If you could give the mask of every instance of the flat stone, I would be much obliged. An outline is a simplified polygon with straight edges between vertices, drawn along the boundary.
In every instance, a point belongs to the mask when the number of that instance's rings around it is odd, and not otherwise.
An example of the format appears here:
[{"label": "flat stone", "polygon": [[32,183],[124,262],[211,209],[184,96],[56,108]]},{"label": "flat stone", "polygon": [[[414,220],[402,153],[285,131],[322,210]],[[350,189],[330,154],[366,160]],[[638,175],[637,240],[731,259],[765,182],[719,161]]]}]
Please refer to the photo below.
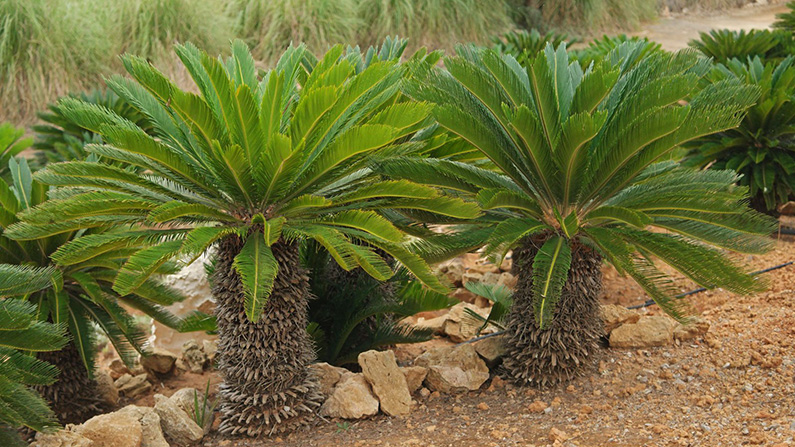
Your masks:
[{"label": "flat stone", "polygon": [[324,362],[309,365],[310,370],[313,370],[319,379],[320,387],[320,393],[327,399],[332,393],[335,385],[337,385],[344,374],[350,372],[343,368],[333,366]]},{"label": "flat stone", "polygon": [[141,447],[143,439],[143,431],[142,426],[136,415],[128,411],[126,412],[118,411],[116,412],[95,416],[81,425],[74,427],[73,431],[78,434],[93,441],[95,446],[110,447]]},{"label": "flat stone", "polygon": [[484,361],[480,358],[471,343],[449,347],[442,347],[431,350],[423,354],[416,359],[414,364],[428,368],[428,373],[425,382],[426,386],[432,390],[444,393],[453,393],[479,389],[482,384],[489,378],[489,370]]},{"label": "flat stone", "polygon": [[486,363],[490,367],[494,367],[498,365],[507,351],[504,337],[500,335],[483,339],[472,343],[477,353]]},{"label": "flat stone", "polygon": [[160,394],[156,394],[154,410],[160,418],[163,431],[165,436],[178,444],[184,444],[188,445],[200,441],[204,435],[204,430],[174,401]]},{"label": "flat stone", "polygon": [[132,398],[145,393],[151,390],[151,385],[147,380],[147,376],[146,373],[133,376],[126,374],[119,378],[115,383],[115,385],[121,395]]},{"label": "flat stone", "polygon": [[362,374],[357,374],[349,373],[343,377],[335,388],[332,394],[321,407],[320,414],[329,417],[349,419],[359,419],[365,417],[372,416],[378,413],[379,406],[379,402],[373,394],[370,386]]},{"label": "flat stone", "polygon": [[79,434],[66,430],[60,430],[53,433],[36,433],[35,439],[30,445],[30,447],[100,447],[94,441]]},{"label": "flat stone", "polygon": [[453,342],[460,343],[468,340],[476,336],[478,331],[482,325],[482,322],[469,315],[466,309],[470,310],[485,318],[490,314],[490,308],[482,308],[472,304],[466,303],[459,303],[452,307],[446,316],[446,321],[444,322],[443,331]]},{"label": "flat stone", "polygon": [[408,389],[411,394],[415,393],[418,390],[422,387],[422,384],[426,377],[428,372],[427,368],[420,366],[411,366],[409,367],[400,367],[400,369],[403,373],[406,379]]},{"label": "flat stone", "polygon": [[605,328],[605,334],[610,334],[611,331],[625,323],[636,323],[640,318],[641,315],[623,306],[611,304],[600,306],[601,315]]},{"label": "flat stone", "polygon": [[174,368],[175,363],[177,359],[177,355],[167,350],[159,348],[154,348],[149,354],[141,357],[141,364],[145,371],[163,375],[171,373]]},{"label": "flat stone", "polygon": [[710,323],[700,318],[686,325],[678,324],[676,326],[673,335],[674,339],[682,341],[690,340],[695,338],[704,336],[710,330]]},{"label": "flat stone", "polygon": [[370,384],[374,394],[378,397],[381,410],[386,414],[392,416],[406,415],[410,412],[411,397],[405,376],[398,367],[394,354],[391,350],[381,351],[370,350],[359,354],[358,362],[362,369],[363,376]]},{"label": "flat stone", "polygon": [[615,329],[610,333],[609,342],[610,346],[616,348],[637,348],[663,346],[672,343],[674,328],[676,323],[667,316],[644,316],[639,319],[637,323],[629,324],[624,324]]},{"label": "flat stone", "polygon": [[150,407],[145,407],[133,405],[129,405],[117,411],[121,413],[127,412],[135,416],[138,420],[142,428],[142,440],[141,447],[170,447],[163,434],[159,415]]}]

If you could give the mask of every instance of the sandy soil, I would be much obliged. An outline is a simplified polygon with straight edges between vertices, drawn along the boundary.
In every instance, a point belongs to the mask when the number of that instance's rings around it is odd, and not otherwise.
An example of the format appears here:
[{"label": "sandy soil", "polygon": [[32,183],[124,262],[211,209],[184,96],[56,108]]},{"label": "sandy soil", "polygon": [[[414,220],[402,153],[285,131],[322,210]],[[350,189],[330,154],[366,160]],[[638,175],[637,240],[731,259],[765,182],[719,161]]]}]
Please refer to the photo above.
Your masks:
[{"label": "sandy soil", "polygon": [[697,15],[682,15],[674,17],[662,18],[655,23],[645,26],[643,30],[632,34],[646,37],[661,44],[664,49],[673,51],[687,47],[687,43],[692,39],[698,38],[700,32],[724,28],[735,30],[766,29],[775,21],[775,15],[788,10],[783,4],[761,6],[749,5],[744,8],[720,13]]}]

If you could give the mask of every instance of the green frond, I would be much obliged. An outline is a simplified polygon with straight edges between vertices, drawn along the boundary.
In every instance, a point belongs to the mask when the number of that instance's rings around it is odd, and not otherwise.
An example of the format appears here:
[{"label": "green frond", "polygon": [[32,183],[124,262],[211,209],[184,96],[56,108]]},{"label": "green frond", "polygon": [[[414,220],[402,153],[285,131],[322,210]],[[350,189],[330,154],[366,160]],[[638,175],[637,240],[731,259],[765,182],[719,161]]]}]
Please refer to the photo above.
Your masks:
[{"label": "green frond", "polygon": [[266,241],[261,233],[255,232],[249,235],[244,246],[235,258],[233,266],[235,270],[240,276],[245,296],[245,313],[251,321],[257,321],[261,315],[262,311],[273,288],[273,284],[279,269],[278,263]]},{"label": "green frond", "polygon": [[536,255],[533,261],[533,287],[534,309],[537,324],[543,329],[549,325],[553,317],[556,305],[568,276],[569,269],[571,264],[571,250],[566,239],[559,236],[554,236],[545,242]]}]

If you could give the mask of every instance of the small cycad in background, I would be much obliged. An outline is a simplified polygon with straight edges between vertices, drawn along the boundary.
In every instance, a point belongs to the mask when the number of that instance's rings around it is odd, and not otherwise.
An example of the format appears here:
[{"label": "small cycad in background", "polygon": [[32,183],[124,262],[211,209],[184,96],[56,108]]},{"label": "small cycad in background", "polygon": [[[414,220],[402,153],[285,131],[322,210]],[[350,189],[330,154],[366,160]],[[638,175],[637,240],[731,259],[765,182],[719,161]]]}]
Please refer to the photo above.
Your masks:
[{"label": "small cycad in background", "polygon": [[689,42],[690,47],[694,48],[717,62],[724,63],[734,58],[744,60],[750,57],[758,57],[768,60],[779,60],[788,56],[795,48],[795,41],[791,32],[780,30],[753,30],[747,31],[743,30],[737,31],[725,29],[720,29],[707,32],[700,32],[700,37]]},{"label": "small cycad in background", "polygon": [[748,111],[739,126],[695,140],[689,146],[691,150],[684,163],[715,170],[726,169],[736,171],[740,176],[741,185],[749,186],[752,206],[759,211],[774,212],[777,206],[792,199],[795,189],[795,57],[791,56],[779,63],[771,62],[766,63],[758,57],[745,61],[735,59],[716,67],[707,78],[709,85],[718,85],[727,81],[738,81],[761,89],[761,97]]}]

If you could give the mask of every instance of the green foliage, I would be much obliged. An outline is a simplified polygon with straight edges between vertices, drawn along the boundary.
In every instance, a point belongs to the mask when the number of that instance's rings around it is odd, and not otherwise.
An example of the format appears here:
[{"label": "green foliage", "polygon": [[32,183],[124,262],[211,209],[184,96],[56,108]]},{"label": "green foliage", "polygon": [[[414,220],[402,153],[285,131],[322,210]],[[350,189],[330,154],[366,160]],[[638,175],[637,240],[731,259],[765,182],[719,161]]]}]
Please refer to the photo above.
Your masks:
[{"label": "green foliage", "polygon": [[9,172],[7,168],[10,159],[16,156],[29,147],[34,141],[30,138],[24,138],[25,130],[21,128],[17,128],[8,123],[0,123],[0,177],[9,181]]},{"label": "green foliage", "polygon": [[100,78],[100,74],[107,70],[109,45],[103,31],[101,21],[95,20],[95,15],[84,15],[86,0],[3,0],[0,4],[0,105],[0,118],[16,122],[32,117],[37,108],[74,89],[83,89]]},{"label": "green foliage", "polygon": [[192,0],[128,0],[109,4],[103,1],[93,0],[97,9],[106,11],[103,20],[107,30],[116,42],[115,54],[129,53],[160,63],[171,62],[174,44],[189,41],[215,55],[225,49],[232,37],[230,22],[224,14],[222,2],[215,0],[200,1]]},{"label": "green foliage", "polygon": [[790,2],[786,5],[789,10],[788,12],[777,14],[776,17],[777,20],[773,23],[772,27],[775,28],[785,30],[791,33],[795,33],[795,2]]},{"label": "green foliage", "polygon": [[744,60],[750,57],[759,57],[767,60],[784,58],[795,49],[795,42],[791,33],[783,30],[764,30],[736,31],[724,29],[700,33],[700,39],[690,41],[689,45],[702,53],[718,62],[724,63],[734,58]]},{"label": "green foliage", "polygon": [[[66,325],[89,373],[93,370],[96,351],[95,324],[107,336],[120,356],[128,365],[132,365],[136,356],[144,351],[146,336],[121,303],[139,310],[168,326],[178,328],[180,321],[162,307],[184,299],[178,292],[153,280],[147,281],[134,293],[121,296],[111,288],[117,271],[134,248],[141,246],[143,235],[127,233],[123,236],[106,227],[111,221],[82,230],[73,227],[55,234],[41,234],[22,241],[10,240],[8,228],[18,224],[18,217],[28,215],[33,207],[39,207],[40,212],[48,212],[58,205],[59,200],[46,201],[49,188],[34,179],[25,159],[12,159],[9,163],[12,179],[10,185],[0,182],[0,228],[5,229],[0,235],[0,263],[46,267],[69,260],[68,266],[59,267],[55,281],[28,297],[37,307],[37,314],[42,320]],[[73,207],[61,209],[62,214],[46,216],[46,222],[57,224],[60,219],[77,210],[91,208],[92,200],[111,204],[118,203],[118,196],[98,193],[87,193],[84,197],[91,199]],[[76,248],[75,257],[65,257],[61,246]],[[171,267],[165,265],[158,273],[169,273]]]},{"label": "green foliage", "polygon": [[205,428],[211,421],[214,410],[217,405],[217,400],[210,401],[209,396],[210,380],[208,379],[206,387],[200,400],[197,390],[194,390],[194,396],[193,419],[199,427]]},{"label": "green foliage", "polygon": [[[83,148],[87,144],[96,143],[101,144],[102,140],[99,135],[77,124],[62,113],[57,103],[48,105],[48,111],[36,113],[38,117],[44,124],[34,125],[32,128],[36,136],[36,140],[32,147],[41,150],[46,162],[58,162],[70,160],[82,160],[88,158],[90,154]],[[152,134],[152,129],[144,115],[110,90],[95,90],[89,93],[82,93],[78,95],[69,95],[85,102],[106,108],[132,122],[148,133]]]},{"label": "green foliage", "polygon": [[387,36],[396,34],[408,38],[412,44],[427,46],[434,48],[450,48],[458,42],[486,43],[489,36],[499,33],[510,27],[509,10],[504,0],[495,0],[487,2],[475,0],[363,0],[358,3],[358,11],[364,28],[360,38],[367,44],[375,44]]},{"label": "green foliage", "polygon": [[579,39],[569,39],[567,34],[559,34],[551,31],[541,36],[538,30],[533,29],[529,32],[525,31],[512,31],[504,34],[500,37],[493,38],[494,48],[501,53],[513,56],[519,63],[523,65],[527,63],[528,59],[534,58],[539,51],[543,50],[547,43],[549,43],[556,47],[565,42],[571,45],[579,42]]},{"label": "green foliage", "polygon": [[[108,110],[76,99],[65,99],[58,104],[64,114],[82,127],[101,134],[105,145],[86,145],[86,150],[106,158],[131,164],[149,172],[140,176],[109,164],[78,161],[51,165],[36,174],[38,181],[67,188],[63,198],[39,206],[25,214],[26,221],[8,228],[8,233],[23,241],[109,225],[146,225],[142,229],[120,230],[115,239],[78,239],[60,248],[55,259],[66,266],[81,262],[88,248],[112,246],[134,240],[146,247],[129,249],[112,286],[121,295],[136,293],[171,260],[193,259],[224,238],[242,238],[245,244],[233,266],[243,280],[248,318],[257,320],[271,290],[273,278],[279,269],[269,247],[278,241],[314,240],[326,248],[345,270],[361,267],[376,279],[386,280],[393,271],[372,248],[384,250],[431,288],[446,291],[421,258],[402,247],[403,232],[375,211],[385,209],[431,211],[450,218],[467,219],[477,216],[477,207],[419,185],[397,191],[370,171],[371,155],[385,151],[426,124],[429,108],[427,104],[401,101],[400,87],[407,66],[375,56],[365,65],[356,51],[345,55],[341,46],[335,47],[316,63],[304,46],[288,48],[275,67],[260,77],[246,45],[237,40],[232,48],[232,57],[223,63],[190,45],[178,46],[176,51],[196,83],[200,95],[181,90],[146,61],[131,55],[122,59],[132,78],[114,77],[107,82],[116,93],[149,117],[157,138]],[[366,185],[370,194],[360,194]]]},{"label": "green foliage", "polygon": [[0,443],[5,446],[26,446],[17,433],[17,429],[25,427],[38,431],[48,431],[58,427],[58,422],[44,400],[27,386],[52,384],[57,378],[58,370],[51,365],[38,360],[29,353],[57,350],[62,348],[67,342],[64,325],[57,325],[39,320],[36,306],[25,300],[6,297],[34,293],[59,280],[58,272],[51,268],[37,268],[0,264],[0,340]]},{"label": "green foliage", "polygon": [[356,35],[363,23],[357,13],[356,0],[230,0],[227,5],[227,14],[233,18],[235,35],[242,39],[251,47],[254,57],[269,62],[274,62],[291,44],[305,43],[311,52],[322,53],[337,43],[355,45],[357,41]]},{"label": "green foliage", "polygon": [[467,282],[464,286],[471,292],[487,299],[492,302],[492,306],[489,315],[485,318],[470,308],[464,310],[469,317],[482,324],[477,333],[479,334],[491,324],[502,330],[506,328],[504,320],[513,303],[512,292],[507,287],[498,284],[490,285],[478,282]]},{"label": "green foliage", "polygon": [[[759,95],[759,88],[729,79],[701,89],[698,81],[710,70],[710,62],[689,51],[645,54],[647,46],[642,43],[624,43],[586,71],[570,61],[564,44],[556,49],[549,45],[524,70],[512,57],[470,47],[459,48],[458,56],[445,59],[444,68],[419,71],[407,91],[414,98],[435,103],[434,114],[440,125],[471,142],[491,160],[497,172],[473,167],[455,183],[441,185],[475,197],[487,214],[476,224],[492,229],[485,250],[499,259],[509,249],[533,240],[540,248],[533,262],[535,317],[541,328],[548,325],[569,270],[570,251],[581,243],[593,248],[623,274],[631,275],[664,310],[679,320],[686,319],[686,303],[675,299],[675,287],[649,259],[660,260],[704,287],[722,287],[737,293],[750,293],[764,287],[741,268],[733,264],[720,249],[757,253],[769,247],[774,221],[747,208],[748,188],[736,185],[737,175],[730,171],[694,171],[663,160],[672,151],[695,138],[735,128]],[[432,184],[455,175],[456,164],[438,162],[426,167],[425,181]],[[669,232],[648,231],[656,228]]]},{"label": "green foliage", "polygon": [[741,174],[740,183],[749,187],[752,202],[757,209],[769,211],[791,199],[795,185],[795,65],[795,57],[789,56],[780,63],[771,62],[765,63],[757,57],[744,62],[735,59],[716,67],[707,79],[711,85],[719,85],[729,80],[742,82],[749,86],[755,86],[761,89],[761,97],[750,109],[738,127],[701,138],[693,142],[686,162],[692,165],[714,169],[729,169]]},{"label": "green foliage", "polygon": [[421,342],[431,338],[431,331],[400,323],[401,319],[422,312],[446,308],[454,304],[446,295],[423,288],[419,283],[412,282],[407,272],[401,270],[383,283],[367,275],[343,272],[334,266],[334,261],[328,251],[315,242],[303,244],[301,252],[302,264],[310,271],[310,287],[315,298],[310,302],[308,331],[314,338],[319,361],[337,365],[356,364],[359,353],[396,344]]},{"label": "green foliage", "polygon": [[[660,44],[637,36],[629,37],[624,34],[614,36],[610,36],[604,35],[600,38],[592,41],[583,49],[570,51],[570,56],[580,62],[580,65],[585,69],[593,63],[604,59],[613,53],[619,59],[624,58],[625,55],[613,51],[620,47],[626,51],[632,48],[634,52],[634,45],[621,45],[627,42],[635,44],[641,48],[640,53],[635,59],[637,61],[650,54],[663,51]],[[559,45],[552,45],[557,48]]]}]

